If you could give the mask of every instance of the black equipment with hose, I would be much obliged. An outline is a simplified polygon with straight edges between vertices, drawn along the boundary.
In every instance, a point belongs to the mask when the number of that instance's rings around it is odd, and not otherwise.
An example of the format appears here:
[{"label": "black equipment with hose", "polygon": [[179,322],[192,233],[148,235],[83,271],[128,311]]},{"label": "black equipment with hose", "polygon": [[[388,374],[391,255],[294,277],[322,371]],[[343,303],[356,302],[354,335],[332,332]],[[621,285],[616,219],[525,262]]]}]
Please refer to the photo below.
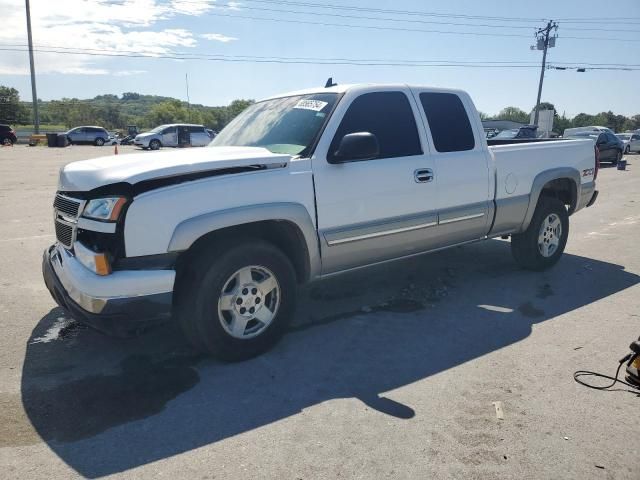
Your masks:
[{"label": "black equipment with hose", "polygon": [[[582,370],[574,372],[574,380],[578,383],[587,387],[598,390],[608,390],[618,383],[628,386],[637,391],[627,390],[628,392],[640,394],[640,338],[630,344],[631,353],[629,353],[619,360],[619,364],[614,377],[594,372]],[[593,385],[586,382],[580,377],[592,376],[609,379],[611,383],[603,386]],[[619,373],[622,367],[626,362],[626,379],[622,380],[618,379]]]}]

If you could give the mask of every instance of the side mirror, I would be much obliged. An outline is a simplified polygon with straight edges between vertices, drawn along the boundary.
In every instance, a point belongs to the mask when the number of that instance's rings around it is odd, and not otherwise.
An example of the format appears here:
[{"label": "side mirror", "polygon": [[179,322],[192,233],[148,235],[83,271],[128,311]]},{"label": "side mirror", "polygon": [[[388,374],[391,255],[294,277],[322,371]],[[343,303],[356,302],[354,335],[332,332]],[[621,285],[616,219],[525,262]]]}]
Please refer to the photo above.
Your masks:
[{"label": "side mirror", "polygon": [[374,134],[367,132],[356,132],[344,136],[340,142],[338,149],[334,154],[332,163],[342,163],[340,162],[363,160],[376,158],[380,152],[379,144],[377,138]]}]

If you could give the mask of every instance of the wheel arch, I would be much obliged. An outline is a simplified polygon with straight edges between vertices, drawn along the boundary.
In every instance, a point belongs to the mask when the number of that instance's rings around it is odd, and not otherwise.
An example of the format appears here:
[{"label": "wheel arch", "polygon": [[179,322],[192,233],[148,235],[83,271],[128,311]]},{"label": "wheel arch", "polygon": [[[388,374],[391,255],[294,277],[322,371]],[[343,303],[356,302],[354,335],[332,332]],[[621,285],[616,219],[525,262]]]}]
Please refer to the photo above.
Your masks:
[{"label": "wheel arch", "polygon": [[275,203],[271,204],[256,205],[203,214],[181,222],[175,229],[168,247],[168,252],[182,252],[181,257],[190,258],[213,243],[239,238],[253,238],[265,240],[280,248],[290,259],[296,271],[296,275],[299,283],[304,283],[320,275],[321,263],[316,229],[306,208],[302,204],[288,203]]},{"label": "wheel arch", "polygon": [[564,167],[549,170],[542,172],[536,176],[533,182],[527,210],[521,231],[526,230],[530,223],[541,195],[546,195],[553,196],[561,200],[564,204],[568,206],[568,212],[570,216],[576,210],[580,196],[581,180],[579,171],[573,168]]}]

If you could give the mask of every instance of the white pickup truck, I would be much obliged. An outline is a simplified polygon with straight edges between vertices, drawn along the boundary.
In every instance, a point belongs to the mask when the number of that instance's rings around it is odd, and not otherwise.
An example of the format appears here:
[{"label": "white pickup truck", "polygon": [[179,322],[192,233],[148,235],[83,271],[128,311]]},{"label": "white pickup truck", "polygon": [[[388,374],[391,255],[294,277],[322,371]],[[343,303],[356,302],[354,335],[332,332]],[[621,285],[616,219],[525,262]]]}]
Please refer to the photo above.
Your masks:
[{"label": "white pickup truck", "polygon": [[134,154],[71,163],[61,170],[54,208],[57,242],[45,251],[43,262],[44,281],[57,303],[75,318],[104,331],[122,333],[164,318],[176,318],[193,346],[225,360],[240,360],[263,352],[280,337],[295,311],[296,286],[354,269],[494,237],[509,236],[516,263],[537,271],[554,265],[563,253],[569,230],[569,215],[595,202],[598,161],[592,140],[568,140],[487,145],[480,119],[469,96],[462,91],[403,85],[354,85],[312,89],[276,96],[252,105],[230,123],[206,149]]}]

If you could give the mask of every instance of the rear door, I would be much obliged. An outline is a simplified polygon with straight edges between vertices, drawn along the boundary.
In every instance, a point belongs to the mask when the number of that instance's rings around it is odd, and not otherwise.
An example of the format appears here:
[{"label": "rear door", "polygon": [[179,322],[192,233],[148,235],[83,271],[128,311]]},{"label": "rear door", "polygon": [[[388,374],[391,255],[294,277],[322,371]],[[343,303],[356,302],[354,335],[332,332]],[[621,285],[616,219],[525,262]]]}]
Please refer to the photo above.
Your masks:
[{"label": "rear door", "polygon": [[636,134],[632,134],[629,146],[630,144],[630,151],[640,152],[640,135]]},{"label": "rear door", "polygon": [[490,226],[494,192],[490,190],[490,159],[482,132],[479,119],[468,95],[462,92],[455,93],[422,89],[414,89],[414,93],[421,107],[422,118],[426,128],[439,192],[436,207],[439,213],[439,224],[437,230],[437,246],[446,246],[483,237],[488,231]]},{"label": "rear door", "polygon": [[[312,158],[316,196],[318,227],[322,251],[324,274],[408,255],[429,249],[432,243],[431,237],[437,222],[437,194],[432,160],[429,156],[424,131],[416,121],[420,114],[408,87],[372,87],[347,91],[329,121]],[[342,159],[342,163],[336,163],[335,153],[343,137],[349,133],[366,132],[376,135],[379,145],[379,154],[374,158],[363,160]]]},{"label": "rear door", "polygon": [[87,127],[83,130],[85,130],[85,141],[93,143],[97,138],[102,137],[103,137],[102,133],[102,129],[101,129],[94,127]]},{"label": "rear door", "polygon": [[203,126],[190,126],[190,138],[192,146],[204,146],[209,143],[210,139]]}]

